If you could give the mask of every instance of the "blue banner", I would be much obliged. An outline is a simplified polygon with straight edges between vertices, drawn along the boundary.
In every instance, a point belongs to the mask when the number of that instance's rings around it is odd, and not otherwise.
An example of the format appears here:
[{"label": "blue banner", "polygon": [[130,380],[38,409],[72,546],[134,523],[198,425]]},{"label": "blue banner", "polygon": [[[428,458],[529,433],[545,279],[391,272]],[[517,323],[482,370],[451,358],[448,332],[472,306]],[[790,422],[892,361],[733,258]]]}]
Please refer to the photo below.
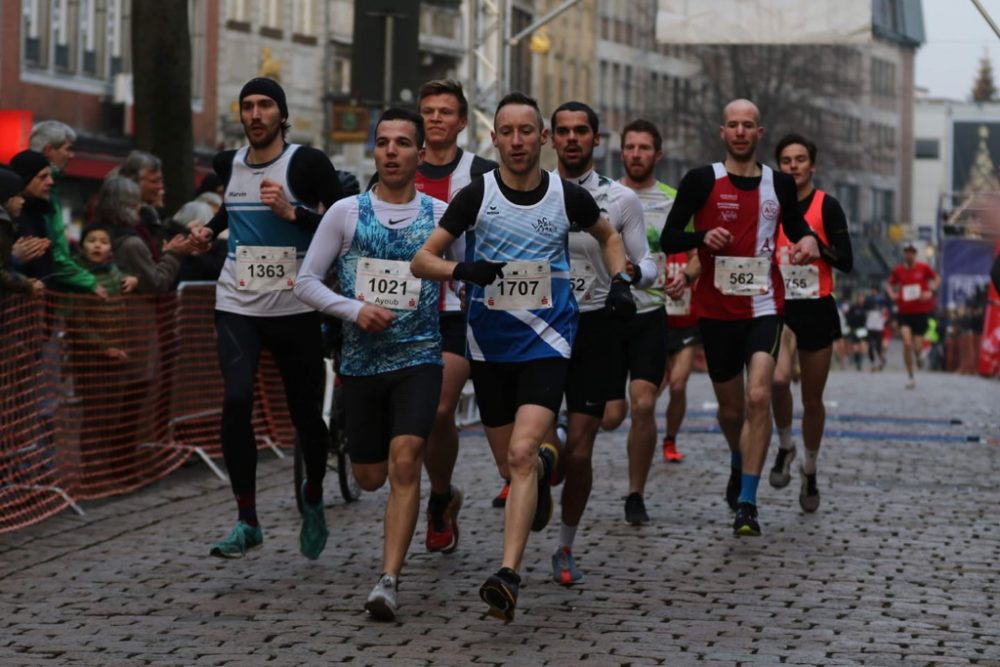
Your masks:
[{"label": "blue banner", "polygon": [[941,251],[941,273],[942,283],[940,305],[949,308],[962,306],[980,289],[988,283],[993,254],[991,246],[983,241],[960,238],[949,238],[945,237]]}]

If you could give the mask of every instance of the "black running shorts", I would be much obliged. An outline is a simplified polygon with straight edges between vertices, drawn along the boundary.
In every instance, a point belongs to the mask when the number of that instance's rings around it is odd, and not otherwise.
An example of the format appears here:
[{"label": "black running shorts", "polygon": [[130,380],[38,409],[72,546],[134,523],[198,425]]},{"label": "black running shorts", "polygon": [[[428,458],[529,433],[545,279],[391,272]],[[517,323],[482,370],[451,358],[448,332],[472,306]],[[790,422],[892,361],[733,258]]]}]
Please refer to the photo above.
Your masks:
[{"label": "black running shorts", "polygon": [[578,328],[569,363],[565,390],[567,411],[598,417],[603,416],[605,403],[615,390],[615,368],[612,350],[618,339],[619,323],[603,309],[581,313]]},{"label": "black running shorts", "polygon": [[740,320],[719,320],[703,318],[699,321],[710,379],[716,383],[728,381],[740,374],[756,352],[765,352],[776,358],[779,350],[782,327],[781,318],[775,314],[756,318]]},{"label": "black running shorts", "polygon": [[837,307],[833,295],[816,299],[785,300],[785,324],[795,333],[798,348],[805,351],[818,351],[830,346],[834,340],[841,338],[842,334]]},{"label": "black running shorts", "polygon": [[685,348],[700,344],[702,341],[700,330],[697,325],[692,327],[678,328],[668,328],[667,333],[667,352],[669,356],[673,356]]},{"label": "black running shorts", "polygon": [[625,399],[628,380],[645,380],[659,386],[664,376],[667,358],[667,323],[664,307],[655,310],[636,315],[630,322],[618,326],[619,342],[613,347],[614,381],[614,390],[609,400]]},{"label": "black running shorts", "polygon": [[540,405],[557,414],[561,406],[567,373],[568,360],[561,357],[555,357],[518,362],[507,362],[471,361],[471,374],[482,425],[489,427],[498,427],[513,423],[518,407],[529,404]]},{"label": "black running shorts", "polygon": [[342,376],[348,450],[353,462],[365,464],[380,463],[388,460],[391,438],[401,435],[411,435],[426,439],[435,419],[442,381],[442,366],[435,364],[424,364],[372,376]]},{"label": "black running shorts", "polygon": [[439,313],[439,326],[442,343],[442,351],[465,357],[466,353],[466,313],[459,311],[451,311]]},{"label": "black running shorts", "polygon": [[897,322],[900,327],[909,327],[913,336],[917,336],[922,337],[927,332],[929,325],[929,314],[907,314],[897,313]]}]

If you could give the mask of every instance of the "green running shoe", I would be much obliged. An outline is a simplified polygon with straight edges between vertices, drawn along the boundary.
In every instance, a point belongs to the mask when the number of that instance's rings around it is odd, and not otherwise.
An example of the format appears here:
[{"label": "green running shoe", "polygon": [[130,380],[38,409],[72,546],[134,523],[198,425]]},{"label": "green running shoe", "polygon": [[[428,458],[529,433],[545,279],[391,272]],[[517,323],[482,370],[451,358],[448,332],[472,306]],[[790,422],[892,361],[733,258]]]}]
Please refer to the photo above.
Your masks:
[{"label": "green running shoe", "polygon": [[232,559],[243,558],[248,551],[260,548],[263,542],[263,532],[260,526],[252,526],[242,521],[238,521],[235,527],[226,538],[214,544],[209,554],[216,557]]},{"label": "green running shoe", "polygon": [[302,522],[300,530],[300,551],[302,555],[311,560],[317,559],[325,547],[329,533],[325,519],[325,508],[322,501],[317,504],[313,505],[305,501],[305,482],[301,491],[303,500],[302,507]]}]

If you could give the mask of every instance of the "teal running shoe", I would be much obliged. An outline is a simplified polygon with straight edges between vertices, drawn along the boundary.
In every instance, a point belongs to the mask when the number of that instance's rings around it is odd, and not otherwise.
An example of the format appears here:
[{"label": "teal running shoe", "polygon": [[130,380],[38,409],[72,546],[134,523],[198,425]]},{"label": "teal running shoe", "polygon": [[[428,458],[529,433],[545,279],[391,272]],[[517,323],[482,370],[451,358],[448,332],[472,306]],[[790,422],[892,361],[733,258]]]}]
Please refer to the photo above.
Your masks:
[{"label": "teal running shoe", "polygon": [[303,500],[302,507],[302,521],[299,538],[301,554],[311,560],[316,560],[325,548],[329,532],[326,525],[325,516],[325,508],[322,501],[314,505],[305,501],[305,482],[301,490]]},{"label": "teal running shoe", "polygon": [[231,559],[243,558],[248,551],[260,548],[263,542],[263,532],[260,526],[252,526],[242,521],[238,521],[235,527],[226,538],[214,544],[211,549],[210,555],[217,557]]}]

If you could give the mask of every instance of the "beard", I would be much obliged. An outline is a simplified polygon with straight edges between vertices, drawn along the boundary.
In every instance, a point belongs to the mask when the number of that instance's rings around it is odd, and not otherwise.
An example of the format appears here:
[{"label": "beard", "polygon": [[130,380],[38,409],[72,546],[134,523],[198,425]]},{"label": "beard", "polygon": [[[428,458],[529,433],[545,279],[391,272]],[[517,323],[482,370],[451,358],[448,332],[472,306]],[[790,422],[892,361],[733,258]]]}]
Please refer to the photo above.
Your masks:
[{"label": "beard", "polygon": [[640,165],[625,163],[624,168],[626,173],[631,180],[637,182],[642,182],[648,179],[654,173],[654,164],[646,165]]},{"label": "beard", "polygon": [[262,126],[266,131],[261,139],[256,140],[251,136],[249,127],[245,127],[245,131],[249,144],[256,149],[261,149],[271,145],[279,135],[281,131],[281,127],[280,124],[269,130],[266,126]]}]

